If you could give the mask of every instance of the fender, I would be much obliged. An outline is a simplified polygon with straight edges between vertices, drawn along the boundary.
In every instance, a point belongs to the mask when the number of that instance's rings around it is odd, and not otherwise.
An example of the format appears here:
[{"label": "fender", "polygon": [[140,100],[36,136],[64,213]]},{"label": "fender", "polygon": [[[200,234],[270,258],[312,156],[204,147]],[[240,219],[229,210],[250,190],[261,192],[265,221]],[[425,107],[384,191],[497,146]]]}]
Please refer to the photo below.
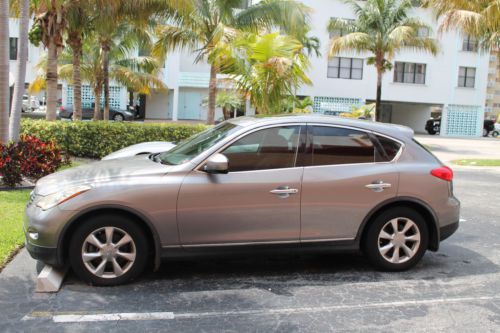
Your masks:
[{"label": "fender", "polygon": [[62,264],[64,259],[63,246],[63,242],[65,238],[67,232],[70,227],[73,227],[74,223],[84,215],[99,211],[113,209],[122,211],[128,213],[137,217],[143,222],[144,222],[151,233],[153,237],[155,254],[154,261],[154,271],[157,271],[160,265],[161,261],[161,245],[160,238],[158,234],[156,229],[147,216],[141,212],[127,206],[116,204],[104,204],[90,207],[81,211],[76,214],[66,223],[61,232],[59,236],[57,250],[58,248],[58,261]]},{"label": "fender", "polygon": [[434,229],[429,231],[431,231],[429,242],[429,249],[436,252],[439,248],[440,231],[439,224],[439,220],[435,212],[430,205],[423,201],[417,198],[402,196],[391,198],[380,203],[371,210],[364,219],[357,233],[355,241],[358,247],[362,246],[361,245],[361,240],[366,226],[373,216],[386,206],[395,205],[399,203],[403,203],[408,202],[419,205],[425,209],[429,213],[432,218],[431,225]]}]

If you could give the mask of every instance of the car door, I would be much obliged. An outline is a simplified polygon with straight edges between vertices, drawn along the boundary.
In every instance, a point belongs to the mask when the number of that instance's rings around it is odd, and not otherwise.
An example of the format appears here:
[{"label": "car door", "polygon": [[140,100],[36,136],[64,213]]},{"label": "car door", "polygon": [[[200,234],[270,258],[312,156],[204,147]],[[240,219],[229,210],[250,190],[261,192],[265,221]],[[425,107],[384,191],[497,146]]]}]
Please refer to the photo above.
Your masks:
[{"label": "car door", "polygon": [[308,125],[308,152],[303,176],[301,214],[302,227],[301,242],[320,240],[347,240],[354,239],[362,222],[369,212],[380,203],[397,195],[399,175],[391,160],[395,158],[402,146],[401,143],[379,136],[382,141],[378,141],[377,136],[367,132],[355,129],[320,125]]},{"label": "car door", "polygon": [[229,160],[229,172],[225,174],[206,174],[201,166],[190,173],[185,179],[179,192],[177,213],[180,239],[183,246],[198,245],[240,244],[278,242],[299,242],[300,228],[300,191],[303,168],[295,166],[301,135],[301,126],[296,125],[277,126],[253,131],[244,135],[220,151]]},{"label": "car door", "polygon": [[82,119],[92,119],[93,117],[94,109],[92,108],[87,108],[87,107],[82,109]]}]

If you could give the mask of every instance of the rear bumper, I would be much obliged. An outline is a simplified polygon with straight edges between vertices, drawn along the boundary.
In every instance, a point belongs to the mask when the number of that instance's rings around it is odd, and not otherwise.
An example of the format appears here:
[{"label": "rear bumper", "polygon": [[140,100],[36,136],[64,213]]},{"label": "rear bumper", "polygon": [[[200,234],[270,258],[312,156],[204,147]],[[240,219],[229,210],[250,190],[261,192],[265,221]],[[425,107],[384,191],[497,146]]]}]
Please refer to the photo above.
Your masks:
[{"label": "rear bumper", "polygon": [[457,220],[457,222],[450,224],[440,228],[440,241],[442,241],[448,238],[458,230],[459,226],[459,222]]}]

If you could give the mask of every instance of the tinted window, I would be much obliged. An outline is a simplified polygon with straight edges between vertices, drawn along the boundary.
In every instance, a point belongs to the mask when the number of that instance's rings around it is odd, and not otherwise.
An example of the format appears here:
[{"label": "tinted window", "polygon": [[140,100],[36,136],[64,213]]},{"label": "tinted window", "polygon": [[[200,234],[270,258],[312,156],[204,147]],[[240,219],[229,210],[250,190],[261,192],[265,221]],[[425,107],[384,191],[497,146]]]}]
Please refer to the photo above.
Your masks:
[{"label": "tinted window", "polygon": [[376,151],[375,157],[377,162],[388,162],[393,160],[396,156],[401,148],[401,144],[393,140],[380,136],[375,136],[380,144],[380,145]]},{"label": "tinted window", "polygon": [[368,134],[363,132],[349,129],[331,127],[313,126],[313,140],[312,165],[333,165],[359,163],[374,163],[375,148]]},{"label": "tinted window", "polygon": [[299,139],[300,139],[300,126],[290,126],[288,127],[276,127],[263,130],[252,133],[235,142],[222,153],[229,159],[229,172],[285,168],[294,167]]}]

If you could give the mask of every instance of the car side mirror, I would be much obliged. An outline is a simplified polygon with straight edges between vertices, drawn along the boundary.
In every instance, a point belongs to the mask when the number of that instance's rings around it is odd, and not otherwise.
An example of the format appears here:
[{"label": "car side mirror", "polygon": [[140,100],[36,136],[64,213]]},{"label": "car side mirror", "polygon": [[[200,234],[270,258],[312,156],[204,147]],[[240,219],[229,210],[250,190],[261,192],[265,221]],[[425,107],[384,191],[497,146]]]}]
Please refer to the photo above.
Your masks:
[{"label": "car side mirror", "polygon": [[204,167],[204,171],[211,174],[227,174],[228,172],[228,160],[226,156],[222,154],[213,154],[207,161]]}]

